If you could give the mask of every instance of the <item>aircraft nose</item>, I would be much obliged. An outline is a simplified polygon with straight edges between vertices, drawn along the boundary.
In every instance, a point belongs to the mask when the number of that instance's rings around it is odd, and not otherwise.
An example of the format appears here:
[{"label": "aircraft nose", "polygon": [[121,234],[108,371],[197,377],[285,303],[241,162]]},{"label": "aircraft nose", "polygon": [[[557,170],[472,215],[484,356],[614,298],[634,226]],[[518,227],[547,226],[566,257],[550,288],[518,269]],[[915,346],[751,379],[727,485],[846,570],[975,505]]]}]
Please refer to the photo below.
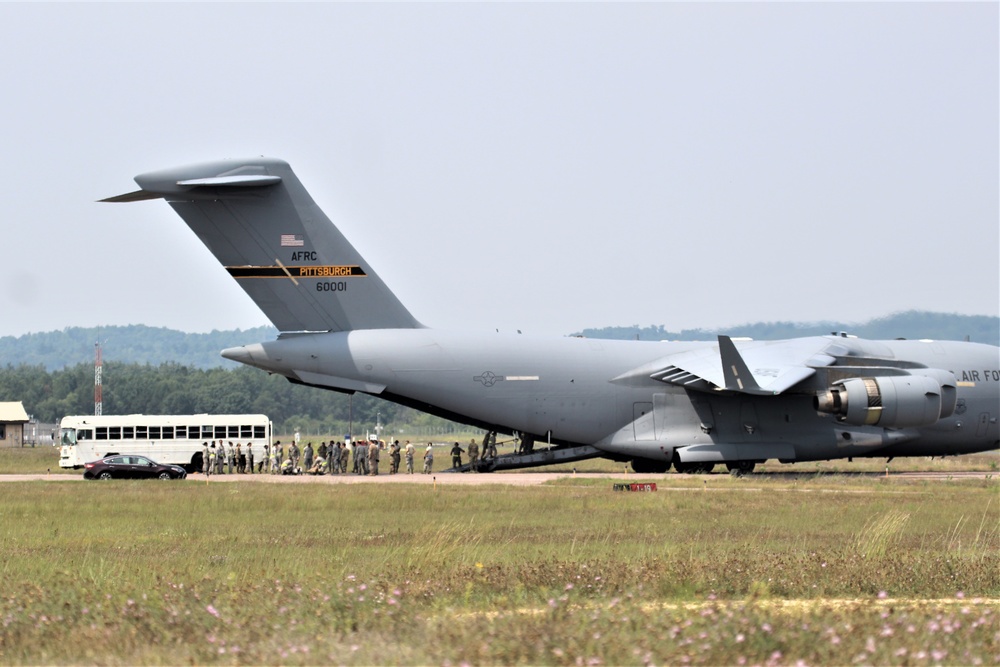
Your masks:
[{"label": "aircraft nose", "polygon": [[221,356],[227,359],[250,365],[254,365],[255,361],[255,352],[258,361],[264,358],[262,345],[258,344],[250,345],[228,348],[221,351]]}]

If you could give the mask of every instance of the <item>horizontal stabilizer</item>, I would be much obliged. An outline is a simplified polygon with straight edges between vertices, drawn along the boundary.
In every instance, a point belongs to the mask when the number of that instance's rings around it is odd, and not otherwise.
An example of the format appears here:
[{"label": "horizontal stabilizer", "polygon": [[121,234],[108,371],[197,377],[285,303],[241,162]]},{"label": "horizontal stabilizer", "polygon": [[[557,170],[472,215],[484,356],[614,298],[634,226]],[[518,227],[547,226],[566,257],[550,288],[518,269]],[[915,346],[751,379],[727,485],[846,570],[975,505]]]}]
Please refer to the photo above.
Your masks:
[{"label": "horizontal stabilizer", "polygon": [[211,188],[214,194],[218,195],[218,189],[234,188],[245,189],[272,186],[281,183],[281,176],[267,172],[266,161],[262,160],[260,164],[248,164],[224,161],[193,166],[141,175],[135,179],[143,189],[138,191],[100,200],[103,203],[124,203],[161,198],[171,199],[205,196],[198,194],[201,189]]},{"label": "horizontal stabilizer", "polygon": [[99,200],[100,203],[125,203],[149,200],[161,198],[162,194],[147,192],[144,189],[132,192]]},{"label": "horizontal stabilizer", "polygon": [[177,185],[183,186],[208,187],[214,186],[219,187],[229,186],[250,187],[276,184],[281,182],[281,177],[272,175],[235,175],[218,177],[191,179],[178,181]]}]

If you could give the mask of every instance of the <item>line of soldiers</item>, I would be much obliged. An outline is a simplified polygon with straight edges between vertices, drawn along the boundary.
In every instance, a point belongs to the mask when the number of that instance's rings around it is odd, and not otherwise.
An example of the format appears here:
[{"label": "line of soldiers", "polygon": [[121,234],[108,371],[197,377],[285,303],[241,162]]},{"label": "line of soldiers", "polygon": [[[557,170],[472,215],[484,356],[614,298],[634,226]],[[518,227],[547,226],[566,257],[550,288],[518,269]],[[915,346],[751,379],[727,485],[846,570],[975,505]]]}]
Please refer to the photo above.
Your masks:
[{"label": "line of soldiers", "polygon": [[[264,445],[262,456],[256,460],[252,443],[224,442],[220,440],[202,443],[202,472],[207,475],[218,474],[267,474],[348,474],[351,461],[350,472],[362,475],[378,475],[383,452],[388,454],[389,474],[399,474],[401,460],[405,460],[406,472],[413,475],[416,447],[408,440],[402,447],[398,439],[388,446],[381,440],[357,440],[352,443],[336,442],[322,442],[315,452],[311,443],[307,443],[302,451],[294,441],[285,449],[278,440],[272,446]],[[433,469],[433,444],[428,441],[423,458],[423,474],[430,474]],[[467,448],[473,472],[478,472],[479,446],[473,438]],[[486,438],[483,445],[483,460],[496,457],[495,434]],[[453,467],[461,467],[461,454],[465,452],[456,441],[451,451]]]},{"label": "line of soldiers", "polygon": [[252,443],[248,442],[245,447],[240,443],[218,441],[213,440],[209,443],[204,441],[202,451],[202,472],[207,475],[216,474],[233,474],[234,470],[238,474],[260,474],[285,472],[287,475],[290,470],[300,470],[299,465],[300,458],[308,469],[313,466],[314,453],[310,442],[301,452],[296,443],[291,443],[286,450],[278,440],[271,446],[263,444],[263,455],[255,461],[255,453]]}]

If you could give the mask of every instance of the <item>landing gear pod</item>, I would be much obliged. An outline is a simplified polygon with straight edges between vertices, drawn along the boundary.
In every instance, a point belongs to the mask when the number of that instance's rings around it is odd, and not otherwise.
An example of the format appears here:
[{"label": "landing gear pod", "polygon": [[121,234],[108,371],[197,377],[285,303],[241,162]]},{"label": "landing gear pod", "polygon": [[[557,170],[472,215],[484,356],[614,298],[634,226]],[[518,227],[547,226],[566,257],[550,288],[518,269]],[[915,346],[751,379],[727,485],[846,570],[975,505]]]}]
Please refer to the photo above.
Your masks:
[{"label": "landing gear pod", "polygon": [[815,397],[814,406],[818,411],[837,415],[841,421],[855,425],[875,425],[887,428],[903,428],[929,426],[953,412],[955,399],[953,386],[949,387],[933,377],[922,375],[865,378],[853,378],[837,382],[828,390]]},{"label": "landing gear pod", "polygon": [[670,469],[671,461],[659,461],[641,458],[636,458],[631,461],[631,466],[634,472],[642,474],[659,473],[665,473]]}]

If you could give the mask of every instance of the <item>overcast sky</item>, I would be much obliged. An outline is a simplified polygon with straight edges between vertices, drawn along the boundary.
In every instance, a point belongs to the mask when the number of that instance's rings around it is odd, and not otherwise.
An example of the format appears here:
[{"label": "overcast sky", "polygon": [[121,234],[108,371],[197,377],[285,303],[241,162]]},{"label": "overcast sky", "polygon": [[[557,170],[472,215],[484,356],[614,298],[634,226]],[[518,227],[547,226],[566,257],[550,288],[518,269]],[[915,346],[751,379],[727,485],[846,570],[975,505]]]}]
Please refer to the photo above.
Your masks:
[{"label": "overcast sky", "polygon": [[672,330],[774,320],[858,322],[909,308],[997,316],[1000,300],[1000,171],[998,3],[780,4],[329,5],[233,4],[0,5],[2,153],[0,336],[81,326],[144,324],[197,332],[268,324],[266,319],[166,203],[100,204],[95,200],[135,190],[135,174],[198,161],[261,154],[285,159],[324,209],[417,318],[428,326],[563,335],[588,327],[661,324]]}]

